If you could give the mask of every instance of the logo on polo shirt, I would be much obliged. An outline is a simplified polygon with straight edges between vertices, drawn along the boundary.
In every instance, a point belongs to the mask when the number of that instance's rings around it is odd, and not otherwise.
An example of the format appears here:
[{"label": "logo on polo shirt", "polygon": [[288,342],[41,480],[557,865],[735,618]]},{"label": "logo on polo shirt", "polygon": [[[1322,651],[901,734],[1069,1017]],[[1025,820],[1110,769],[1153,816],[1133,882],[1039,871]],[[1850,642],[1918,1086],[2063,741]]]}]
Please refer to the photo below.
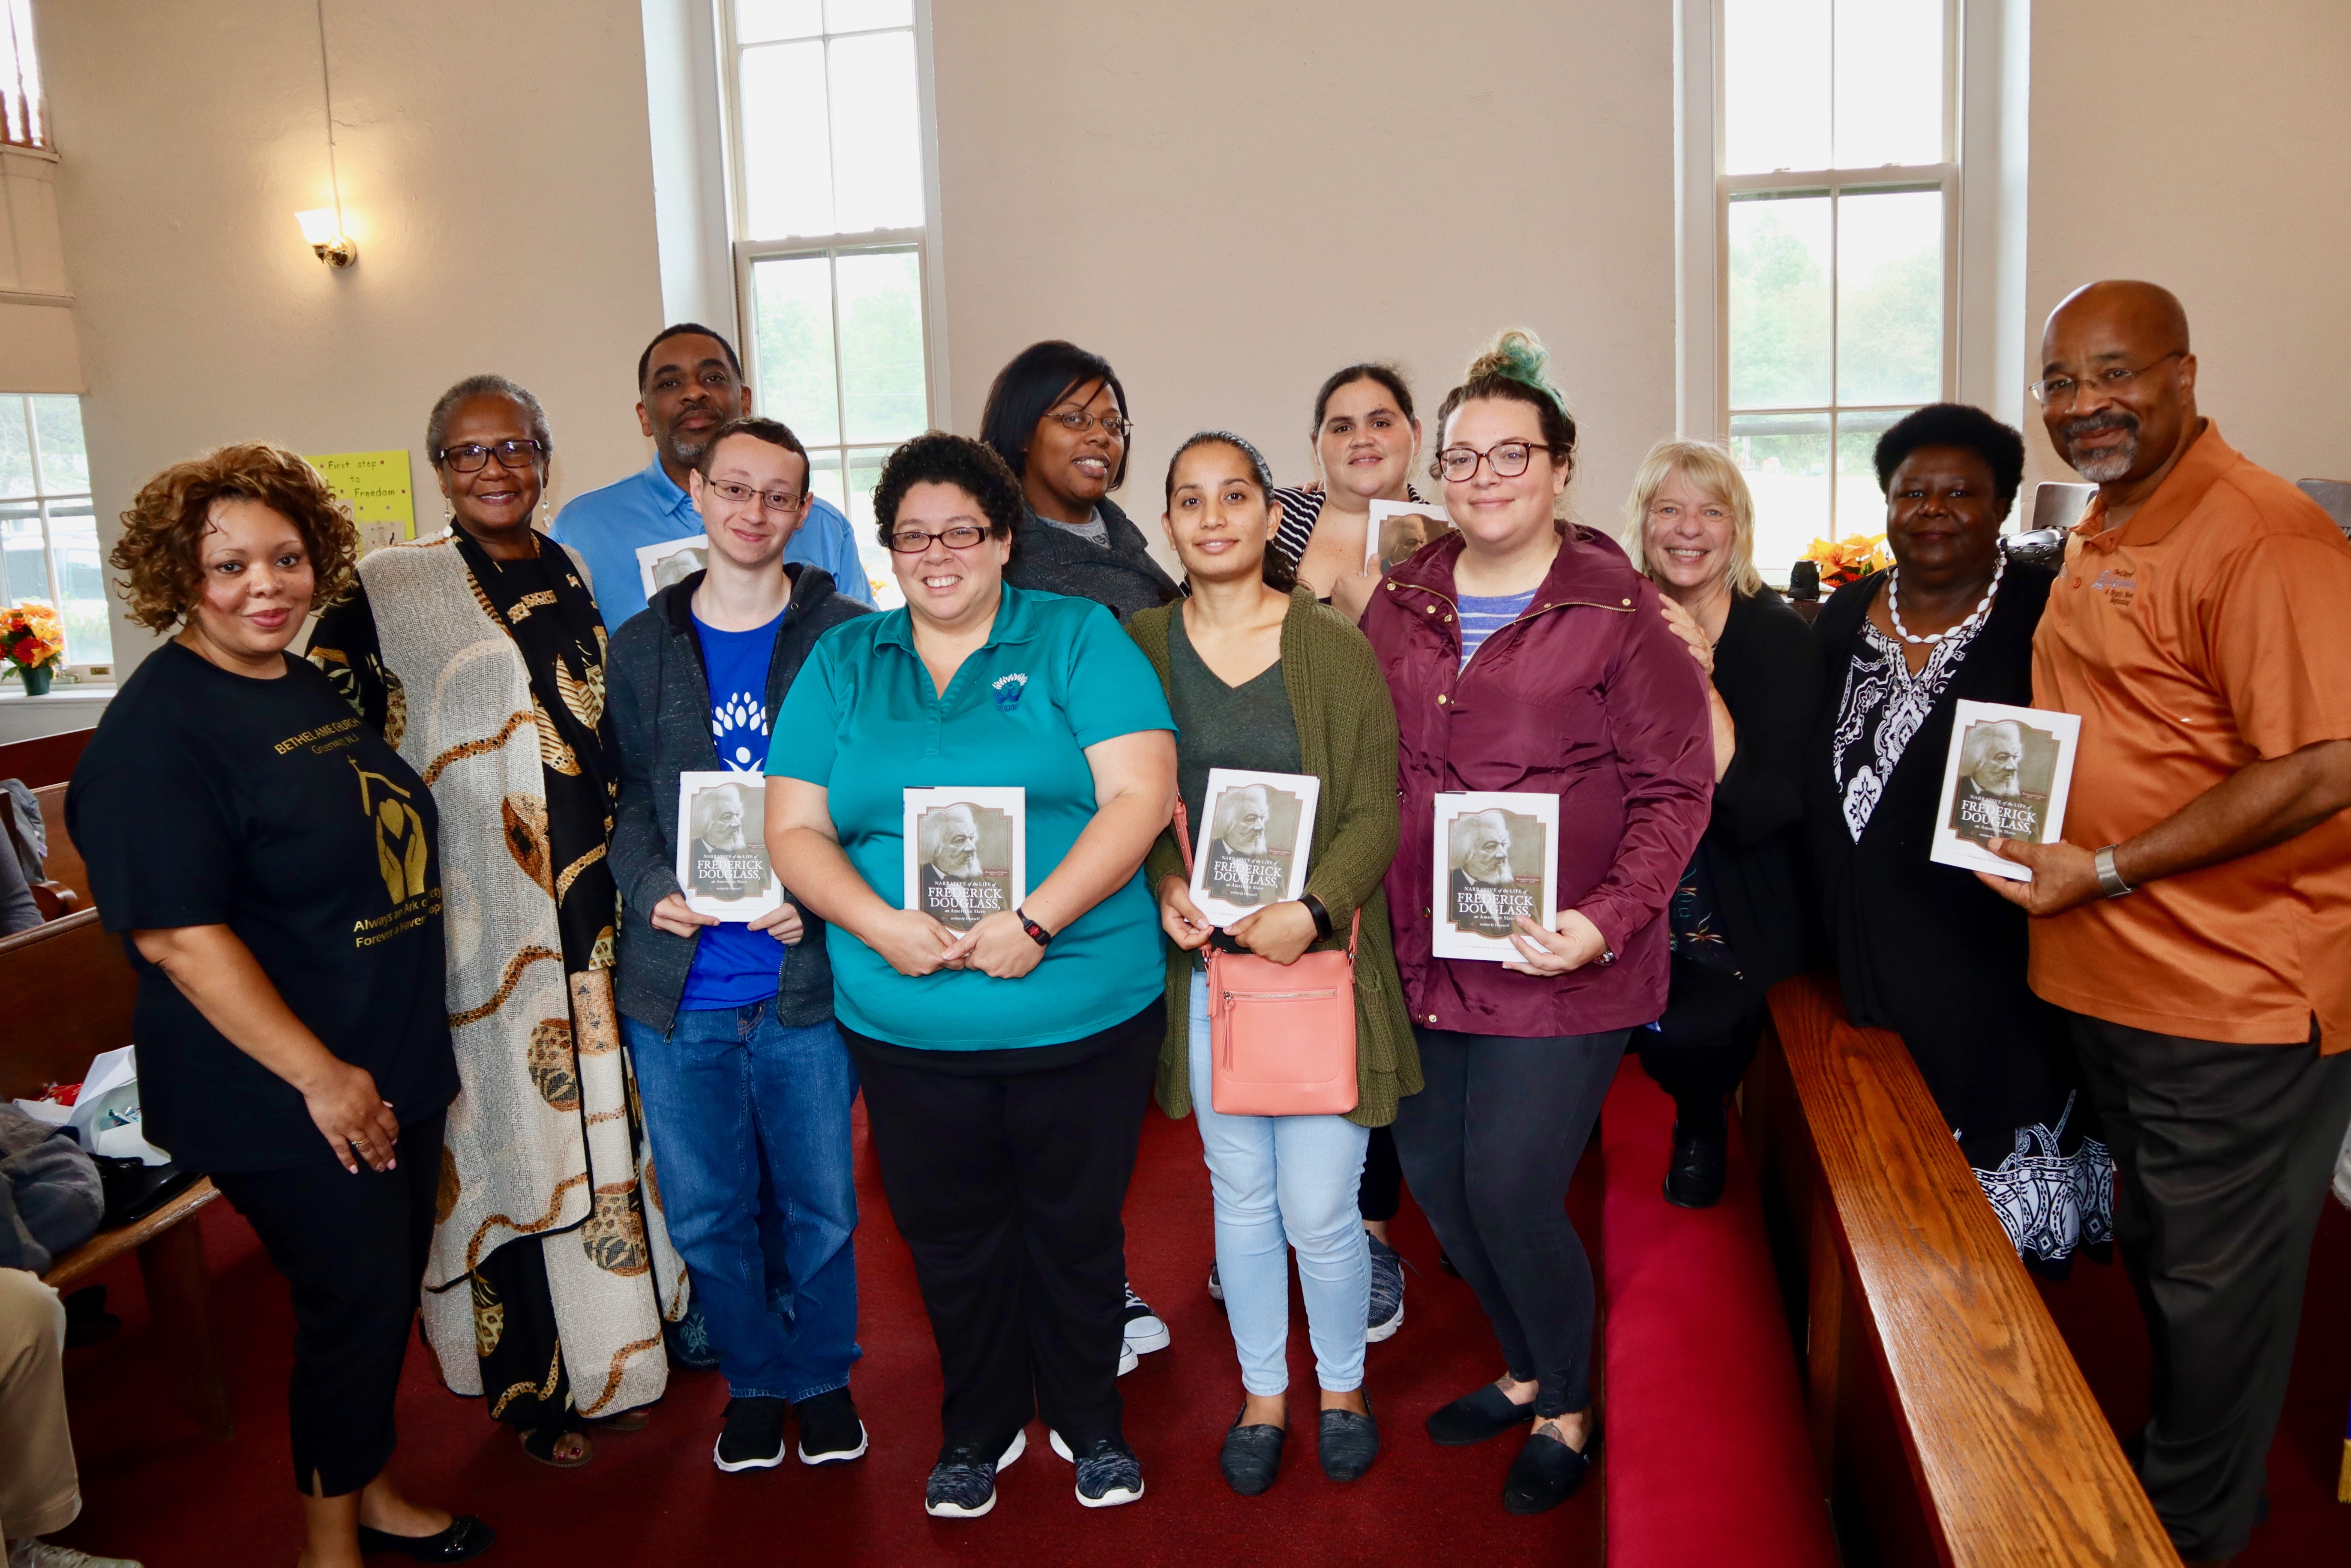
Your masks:
[{"label": "logo on polo shirt", "polygon": [[1009,714],[1017,708],[1029,677],[1026,673],[1012,673],[999,677],[992,683],[994,699],[1000,712]]},{"label": "logo on polo shirt", "polygon": [[2129,610],[2138,591],[2137,564],[2118,561],[2104,570],[2092,584],[2092,590],[2103,595],[2111,607],[2119,610]]}]

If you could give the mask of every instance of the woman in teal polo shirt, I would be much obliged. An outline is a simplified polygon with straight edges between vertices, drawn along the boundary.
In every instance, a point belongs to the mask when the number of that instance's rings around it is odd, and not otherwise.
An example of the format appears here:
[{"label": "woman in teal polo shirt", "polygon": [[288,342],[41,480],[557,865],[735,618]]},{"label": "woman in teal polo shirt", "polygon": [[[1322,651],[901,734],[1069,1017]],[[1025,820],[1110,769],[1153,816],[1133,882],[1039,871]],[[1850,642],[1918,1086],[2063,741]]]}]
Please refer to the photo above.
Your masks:
[{"label": "woman in teal polo shirt", "polygon": [[[1138,867],[1171,814],[1176,790],[1175,727],[1155,672],[1108,612],[1091,601],[1008,587],[1001,580],[1025,507],[1012,473],[981,443],[935,432],[902,446],[883,465],[873,504],[906,608],[841,626],[820,640],[773,726],[767,836],[781,880],[833,927],[837,1017],[858,1065],[890,1208],[913,1253],[945,1374],[944,1444],[925,1493],[929,1514],[971,1518],[994,1507],[994,1472],[1022,1452],[1028,1421],[1041,1413],[1087,1506],[1113,1506],[1142,1496],[1141,1469],[1123,1438],[1115,1376],[1123,1327],[1123,1203],[1164,1025],[1159,924]],[[922,800],[914,856],[905,841],[909,789],[1019,790],[1027,896],[1012,885],[1014,827],[1001,794],[962,805]]]}]

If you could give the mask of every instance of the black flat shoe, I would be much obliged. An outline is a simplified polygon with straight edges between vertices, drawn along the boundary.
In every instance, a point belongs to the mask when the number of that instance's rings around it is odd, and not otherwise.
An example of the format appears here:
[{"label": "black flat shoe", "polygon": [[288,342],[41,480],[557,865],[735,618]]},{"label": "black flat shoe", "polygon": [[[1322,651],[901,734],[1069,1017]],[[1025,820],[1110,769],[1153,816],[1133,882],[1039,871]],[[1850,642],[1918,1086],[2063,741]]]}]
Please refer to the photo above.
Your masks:
[{"label": "black flat shoe", "polygon": [[1366,1398],[1366,1411],[1362,1413],[1343,1409],[1322,1409],[1318,1435],[1318,1458],[1326,1478],[1338,1482],[1350,1482],[1361,1478],[1371,1467],[1379,1451],[1379,1434]]},{"label": "black flat shoe", "polygon": [[1241,1426],[1238,1416],[1224,1438],[1218,1465],[1230,1488],[1238,1495],[1251,1497],[1262,1494],[1274,1483],[1286,1440],[1286,1428],[1267,1424]]},{"label": "black flat shoe", "polygon": [[467,1561],[487,1551],[496,1542],[496,1531],[475,1516],[455,1516],[451,1525],[435,1535],[425,1537],[400,1536],[364,1526],[358,1527],[358,1546],[361,1553],[396,1552],[423,1563],[451,1563]]},{"label": "black flat shoe", "polygon": [[1701,1135],[1686,1133],[1676,1124],[1672,1155],[1663,1189],[1666,1199],[1674,1206],[1693,1209],[1709,1207],[1719,1200],[1725,1186],[1727,1171],[1727,1134]]},{"label": "black flat shoe", "polygon": [[1514,1515],[1531,1515],[1546,1511],[1567,1500],[1581,1486],[1600,1449],[1600,1431],[1595,1424],[1582,1452],[1548,1432],[1531,1434],[1510,1469],[1502,1493],[1505,1509]]},{"label": "black flat shoe", "polygon": [[1485,1441],[1516,1427],[1526,1427],[1532,1419],[1531,1405],[1514,1404],[1490,1382],[1441,1408],[1427,1417],[1425,1425],[1431,1440],[1442,1446],[1467,1446]]}]

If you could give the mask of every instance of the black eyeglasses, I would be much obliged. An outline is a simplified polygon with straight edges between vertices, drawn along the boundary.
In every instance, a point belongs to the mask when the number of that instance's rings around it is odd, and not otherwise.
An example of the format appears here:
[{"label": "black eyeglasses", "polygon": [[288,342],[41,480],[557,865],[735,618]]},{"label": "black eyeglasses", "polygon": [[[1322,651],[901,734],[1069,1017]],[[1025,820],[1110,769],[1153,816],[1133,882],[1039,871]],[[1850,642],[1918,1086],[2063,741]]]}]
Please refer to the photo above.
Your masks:
[{"label": "black eyeglasses", "polygon": [[2054,410],[2069,407],[2078,394],[2084,380],[2104,392],[2113,393],[2138,376],[2172,359],[2183,357],[2187,350],[2171,351],[2143,366],[2134,369],[2116,366],[2094,372],[2085,378],[2061,376],[2051,377],[2031,383],[2029,389],[2043,406]]},{"label": "black eyeglasses", "polygon": [[534,465],[538,457],[546,452],[546,444],[535,439],[510,439],[489,445],[470,444],[444,447],[435,454],[435,460],[460,473],[474,473],[481,470],[494,455],[507,469],[517,470]]},{"label": "black eyeglasses", "polygon": [[799,508],[801,497],[788,492],[760,492],[751,487],[732,482],[712,480],[705,483],[705,488],[737,506],[747,505],[757,497],[768,510],[779,514],[791,514]]},{"label": "black eyeglasses", "polygon": [[1065,410],[1051,411],[1048,416],[1073,433],[1082,433],[1098,423],[1113,439],[1123,442],[1134,429],[1133,423],[1120,414],[1113,413],[1097,418],[1084,410]]},{"label": "black eyeglasses", "polygon": [[916,554],[926,551],[934,541],[945,544],[948,549],[959,550],[973,548],[988,537],[988,530],[970,525],[956,525],[937,532],[912,528],[895,529],[889,536],[888,547],[893,553]]},{"label": "black eyeglasses", "polygon": [[1439,454],[1437,462],[1442,478],[1451,482],[1465,482],[1472,477],[1482,460],[1499,478],[1517,477],[1527,472],[1535,445],[1523,441],[1505,441],[1482,453],[1466,446],[1448,447]]}]

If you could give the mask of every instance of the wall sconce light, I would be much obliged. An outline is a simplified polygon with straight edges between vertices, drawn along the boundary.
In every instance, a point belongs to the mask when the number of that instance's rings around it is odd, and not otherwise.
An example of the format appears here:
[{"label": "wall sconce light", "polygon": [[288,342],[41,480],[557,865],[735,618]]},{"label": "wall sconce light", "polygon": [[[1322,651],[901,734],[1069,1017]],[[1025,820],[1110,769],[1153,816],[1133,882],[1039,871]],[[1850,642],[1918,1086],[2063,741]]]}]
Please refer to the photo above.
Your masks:
[{"label": "wall sconce light", "polygon": [[340,232],[336,211],[330,207],[298,212],[295,216],[304,239],[322,262],[338,268],[350,267],[356,261],[356,242]]}]

